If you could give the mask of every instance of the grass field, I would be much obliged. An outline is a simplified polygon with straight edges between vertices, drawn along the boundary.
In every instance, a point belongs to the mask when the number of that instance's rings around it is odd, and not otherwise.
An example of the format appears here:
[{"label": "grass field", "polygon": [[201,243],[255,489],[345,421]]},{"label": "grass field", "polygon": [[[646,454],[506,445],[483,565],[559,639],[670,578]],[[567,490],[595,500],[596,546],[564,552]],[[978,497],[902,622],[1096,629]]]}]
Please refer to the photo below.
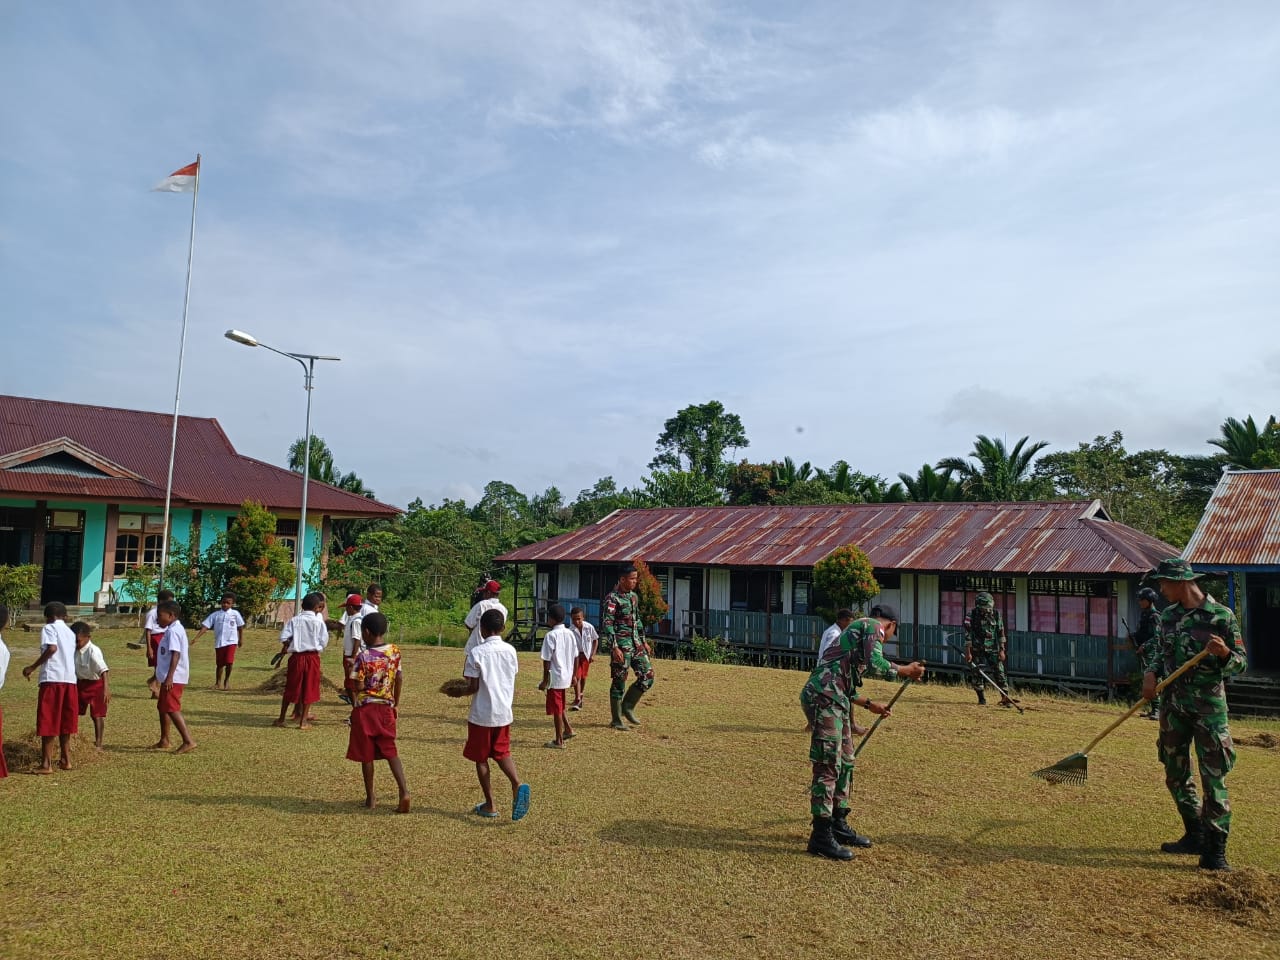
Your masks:
[{"label": "grass field", "polygon": [[[279,699],[254,690],[269,679],[273,636],[251,631],[228,693],[210,691],[214,660],[207,636],[195,650],[196,671],[183,706],[199,749],[184,757],[147,751],[158,730],[141,653],[124,648],[131,631],[101,634],[114,688],[104,754],[94,756],[86,717],[71,772],[29,777],[20,765],[0,786],[0,954],[3,958],[562,957],[1280,957],[1280,721],[1235,721],[1239,758],[1229,781],[1235,814],[1229,856],[1237,871],[1225,878],[1196,871],[1193,859],[1161,855],[1157,845],[1181,832],[1154,753],[1155,723],[1132,719],[1093,751],[1086,787],[1052,786],[1028,775],[1082,747],[1119,714],[1114,706],[1027,696],[1025,715],[976,706],[964,688],[927,684],[909,690],[858,760],[853,823],[876,843],[849,865],[807,857],[807,740],[796,700],[804,677],[796,672],[658,661],[658,684],[640,705],[641,728],[625,735],[608,729],[607,665],[596,661],[577,737],[566,751],[549,751],[535,657],[522,653],[514,732],[516,762],[534,794],[528,819],[510,823],[510,795],[497,792],[504,819],[484,822],[468,813],[480,797],[472,765],[461,757],[467,702],[441,697],[439,683],[460,673],[461,650],[408,646],[399,743],[414,801],[409,816],[393,815],[394,784],[379,764],[380,809],[364,811],[358,765],[345,761],[345,708],[327,691],[314,730],[272,729]],[[36,633],[8,632],[13,659],[1,698],[11,759],[32,748],[35,690],[19,673],[35,656]],[[894,687],[871,681],[870,693],[885,700]],[[337,678],[337,651],[330,648],[325,669]]]}]

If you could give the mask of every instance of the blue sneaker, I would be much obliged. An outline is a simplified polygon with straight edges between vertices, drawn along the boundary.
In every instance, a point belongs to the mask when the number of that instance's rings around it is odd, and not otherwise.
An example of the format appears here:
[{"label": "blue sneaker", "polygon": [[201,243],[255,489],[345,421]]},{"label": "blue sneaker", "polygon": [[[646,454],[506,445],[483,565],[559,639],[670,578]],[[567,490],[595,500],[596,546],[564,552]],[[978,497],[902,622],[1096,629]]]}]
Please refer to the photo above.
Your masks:
[{"label": "blue sneaker", "polygon": [[527,815],[530,805],[530,788],[528,784],[521,784],[518,789],[512,815],[512,821],[519,821]]}]

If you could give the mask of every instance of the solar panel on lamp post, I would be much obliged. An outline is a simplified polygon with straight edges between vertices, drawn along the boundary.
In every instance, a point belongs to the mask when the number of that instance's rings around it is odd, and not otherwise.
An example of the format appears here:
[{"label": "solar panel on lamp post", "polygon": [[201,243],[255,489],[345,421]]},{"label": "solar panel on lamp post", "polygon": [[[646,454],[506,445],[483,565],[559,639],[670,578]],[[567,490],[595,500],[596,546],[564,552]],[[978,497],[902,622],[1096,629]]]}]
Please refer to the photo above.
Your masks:
[{"label": "solar panel on lamp post", "polygon": [[302,498],[299,525],[295,548],[296,579],[295,584],[295,615],[301,611],[303,592],[303,570],[305,557],[306,527],[310,473],[311,411],[311,394],[313,389],[314,369],[316,360],[341,361],[339,357],[308,354],[282,351],[260,341],[249,333],[231,328],[223,335],[228,339],[249,347],[261,347],[269,351],[292,359],[300,363],[304,371],[304,388],[307,392],[306,420],[304,445]]}]

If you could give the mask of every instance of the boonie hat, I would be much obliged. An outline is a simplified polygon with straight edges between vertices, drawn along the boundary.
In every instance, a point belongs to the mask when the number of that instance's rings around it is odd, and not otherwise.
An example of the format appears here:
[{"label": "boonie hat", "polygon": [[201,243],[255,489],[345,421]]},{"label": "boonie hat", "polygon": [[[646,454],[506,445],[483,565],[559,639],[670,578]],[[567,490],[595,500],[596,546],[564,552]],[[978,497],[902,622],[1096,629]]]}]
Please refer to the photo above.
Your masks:
[{"label": "boonie hat", "polygon": [[1202,574],[1195,572],[1187,560],[1176,558],[1170,558],[1161,561],[1156,569],[1147,575],[1148,580],[1192,581],[1200,578]]},{"label": "boonie hat", "polygon": [[881,618],[895,622],[898,622],[898,613],[895,607],[889,604],[885,603],[876,605],[871,608],[871,616]]},{"label": "boonie hat", "polygon": [[357,593],[349,593],[345,601],[345,606],[358,606],[362,605],[364,601],[362,596]]}]

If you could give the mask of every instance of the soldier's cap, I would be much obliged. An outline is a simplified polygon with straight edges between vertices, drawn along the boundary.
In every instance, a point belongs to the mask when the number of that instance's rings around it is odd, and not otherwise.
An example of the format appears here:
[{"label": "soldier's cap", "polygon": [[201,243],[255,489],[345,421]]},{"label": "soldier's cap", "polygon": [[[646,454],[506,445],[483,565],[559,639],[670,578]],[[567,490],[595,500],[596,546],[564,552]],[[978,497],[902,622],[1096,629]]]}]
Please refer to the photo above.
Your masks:
[{"label": "soldier's cap", "polygon": [[1178,558],[1170,558],[1161,561],[1155,570],[1148,574],[1146,580],[1192,581],[1200,578],[1203,574],[1195,572],[1188,561]]},{"label": "soldier's cap", "polygon": [[989,592],[983,591],[978,593],[976,600],[976,604],[984,606],[994,606],[994,601],[993,597]]},{"label": "soldier's cap", "polygon": [[889,604],[883,603],[872,607],[870,613],[872,617],[879,618],[895,622],[898,622],[898,613],[895,607]]}]

